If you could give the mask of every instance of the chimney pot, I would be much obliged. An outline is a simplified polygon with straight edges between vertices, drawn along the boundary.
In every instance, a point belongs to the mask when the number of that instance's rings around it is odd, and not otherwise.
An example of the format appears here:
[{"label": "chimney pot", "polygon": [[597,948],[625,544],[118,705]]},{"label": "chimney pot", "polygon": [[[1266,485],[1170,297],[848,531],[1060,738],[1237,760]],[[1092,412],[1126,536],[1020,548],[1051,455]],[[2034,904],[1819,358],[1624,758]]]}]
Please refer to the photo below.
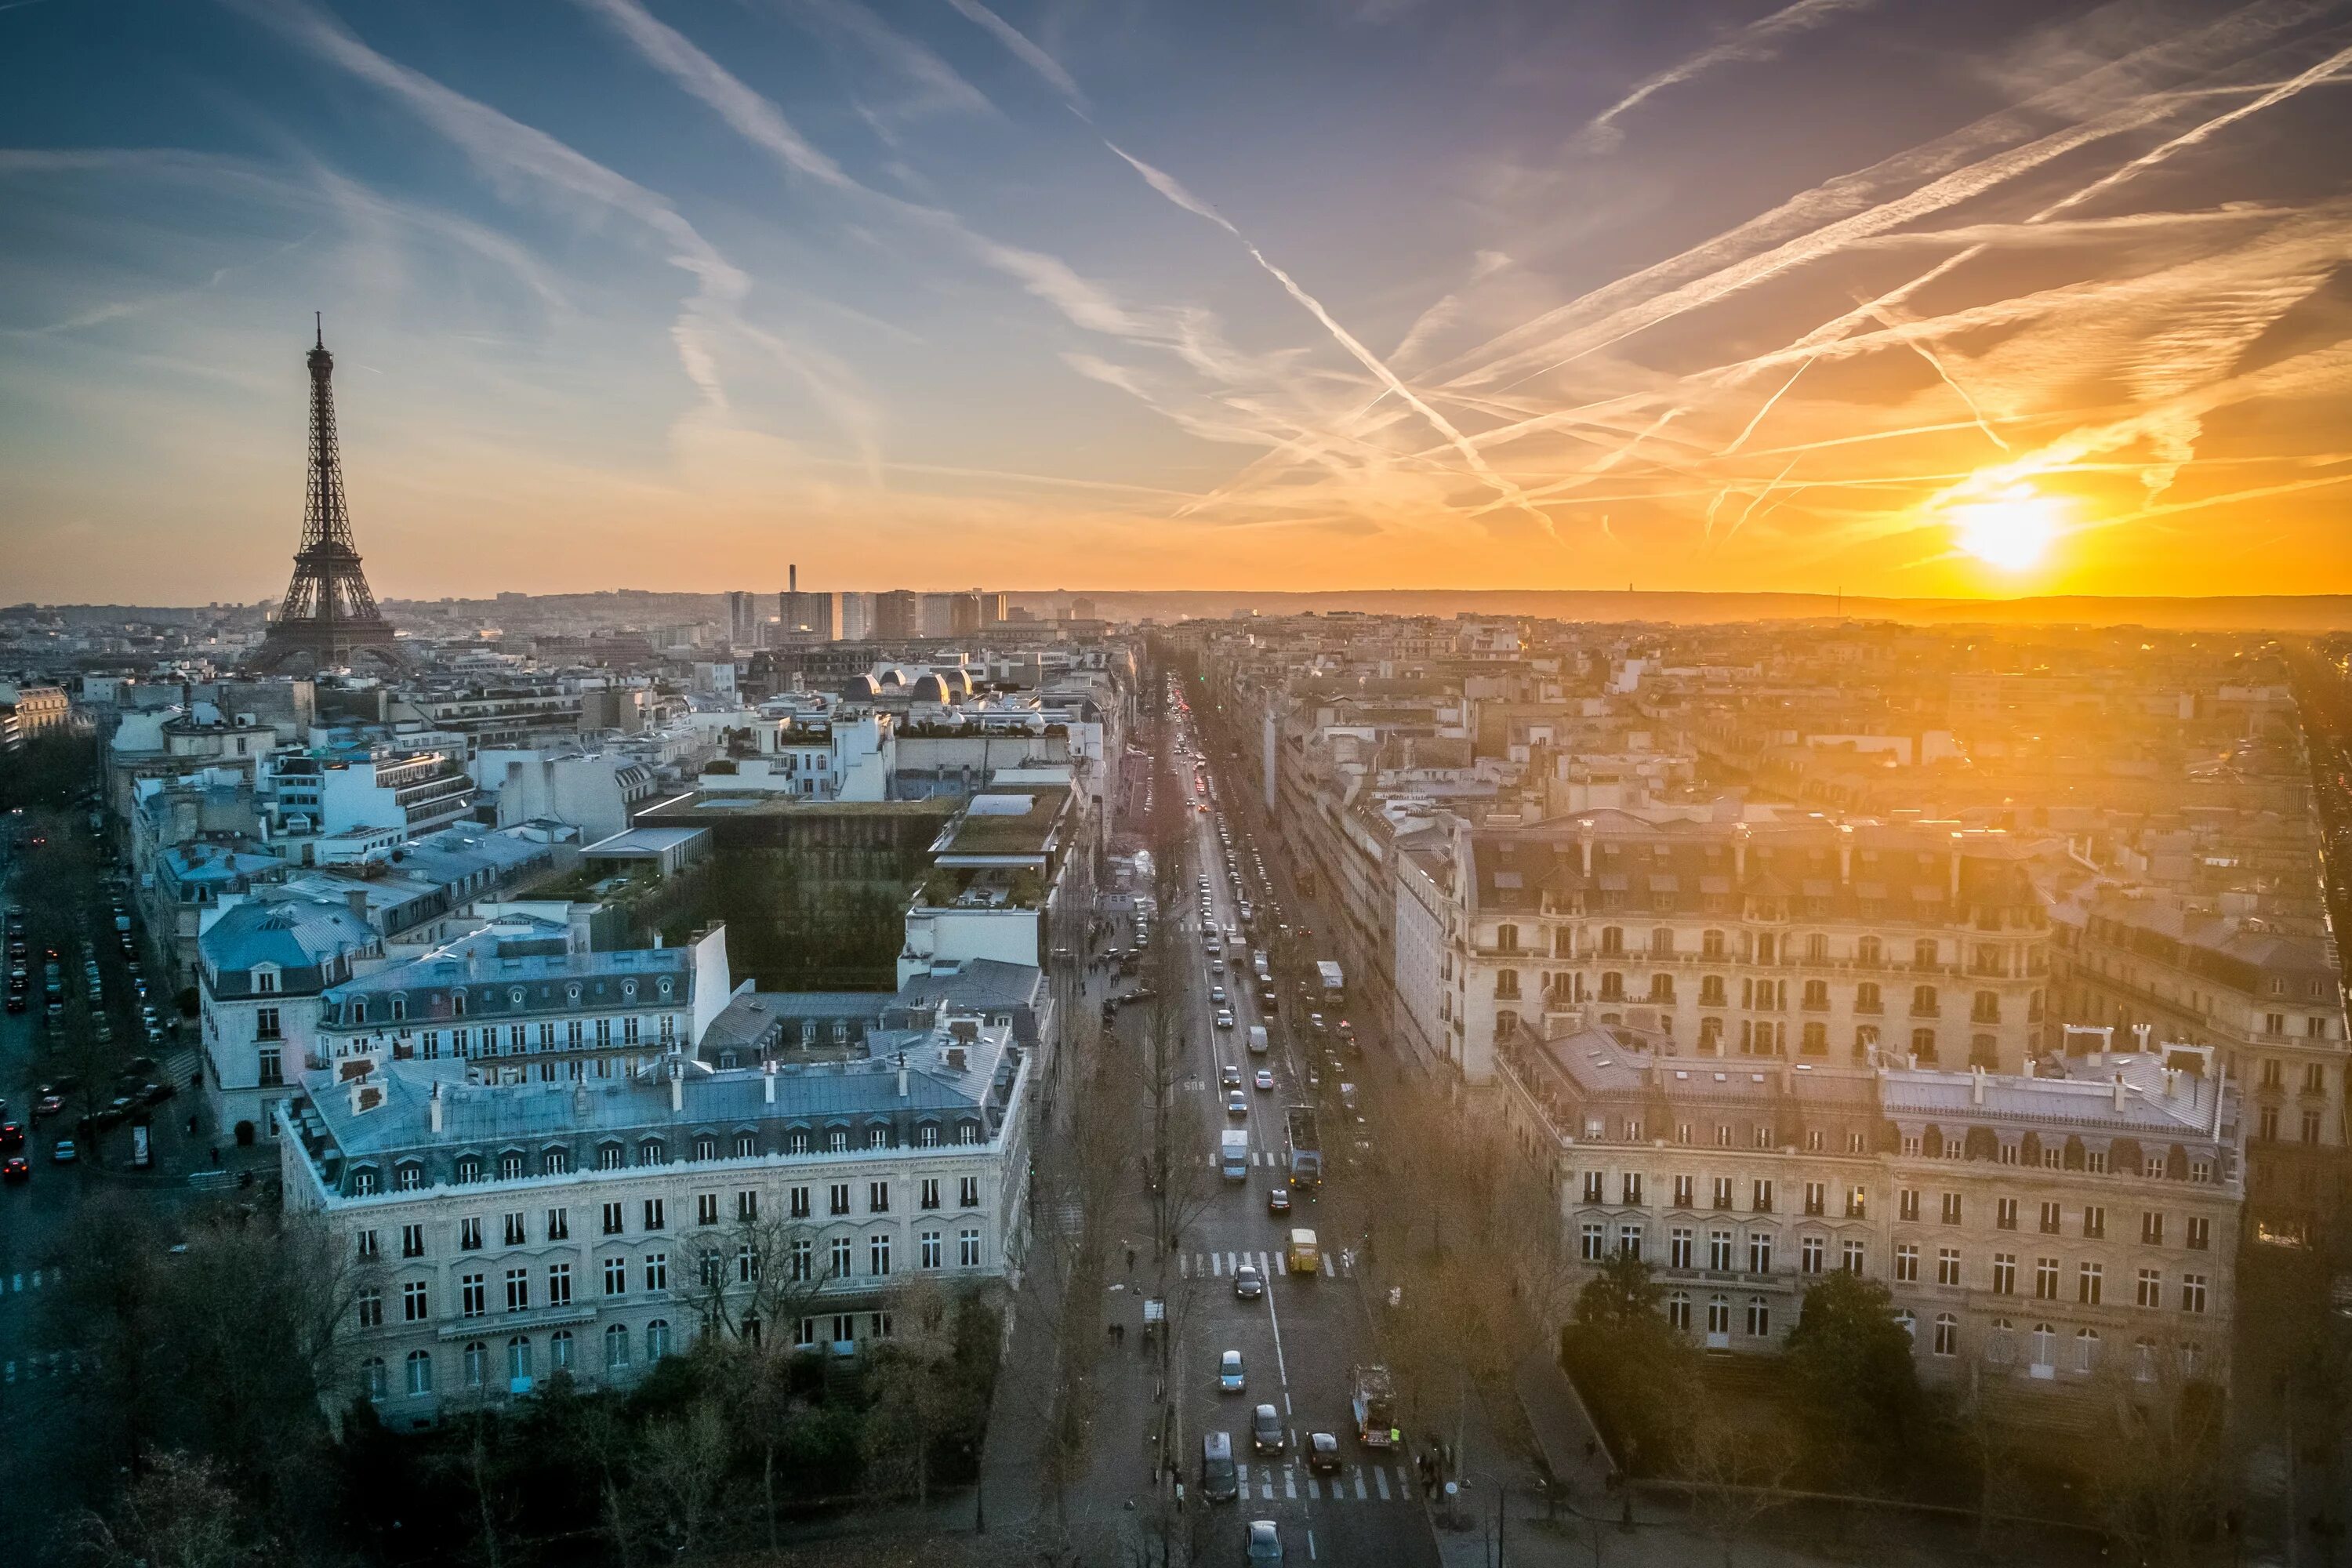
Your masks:
[{"label": "chimney pot", "polygon": [[668,1076],[670,1110],[675,1113],[682,1111],[682,1100],[683,1072],[677,1063],[672,1063]]},{"label": "chimney pot", "polygon": [[431,1132],[440,1134],[444,1130],[444,1105],[441,1083],[436,1082],[432,1087],[429,1098],[429,1122]]}]

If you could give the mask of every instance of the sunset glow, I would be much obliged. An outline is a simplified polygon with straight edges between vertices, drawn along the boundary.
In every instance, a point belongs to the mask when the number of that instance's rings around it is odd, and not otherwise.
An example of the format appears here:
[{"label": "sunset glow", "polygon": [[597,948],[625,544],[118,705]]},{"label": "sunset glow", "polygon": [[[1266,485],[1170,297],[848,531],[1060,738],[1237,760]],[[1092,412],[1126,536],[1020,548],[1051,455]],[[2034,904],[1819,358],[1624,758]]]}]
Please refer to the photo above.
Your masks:
[{"label": "sunset glow", "polygon": [[[1829,589],[1899,597],[2352,591],[2352,356],[2339,269],[2352,226],[2345,116],[2352,5],[2233,8],[2224,27],[2194,6],[1693,0],[1633,7],[1385,3],[1088,8],[824,0],[731,7],[595,0],[514,16],[452,0],[0,5],[0,500],[15,595],[59,600],[253,599],[271,591],[301,511],[301,353],[319,310],[339,357],[351,504],[385,595],[773,584],[794,561],[810,581],[965,584],[959,551],[984,537],[990,580],[1047,587]],[[1994,468],[2043,499],[1955,493]]]}]

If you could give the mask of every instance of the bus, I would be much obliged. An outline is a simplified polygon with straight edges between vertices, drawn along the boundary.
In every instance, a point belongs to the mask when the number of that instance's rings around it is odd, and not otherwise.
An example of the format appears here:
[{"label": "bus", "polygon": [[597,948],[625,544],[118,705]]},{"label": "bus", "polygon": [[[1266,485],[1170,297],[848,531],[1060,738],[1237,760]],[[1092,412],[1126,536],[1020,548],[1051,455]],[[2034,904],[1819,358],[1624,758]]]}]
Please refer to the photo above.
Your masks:
[{"label": "bus", "polygon": [[1346,999],[1344,976],[1340,966],[1336,961],[1318,961],[1316,967],[1320,985],[1322,1008],[1328,1013],[1345,1005]]}]

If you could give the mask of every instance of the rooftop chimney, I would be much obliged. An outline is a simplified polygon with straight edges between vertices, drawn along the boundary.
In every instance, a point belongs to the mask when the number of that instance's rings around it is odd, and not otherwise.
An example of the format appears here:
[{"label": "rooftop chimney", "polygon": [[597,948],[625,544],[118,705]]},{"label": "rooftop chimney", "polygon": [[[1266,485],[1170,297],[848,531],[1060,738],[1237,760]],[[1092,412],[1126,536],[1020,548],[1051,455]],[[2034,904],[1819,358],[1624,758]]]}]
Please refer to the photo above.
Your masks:
[{"label": "rooftop chimney", "polygon": [[897,1095],[903,1100],[909,1096],[909,1078],[905,1053],[902,1049],[898,1055],[897,1072]]},{"label": "rooftop chimney", "polygon": [[772,1105],[775,1101],[777,1072],[777,1063],[772,1058],[762,1063],[763,1090],[763,1100],[765,1103]]},{"label": "rooftop chimney", "polygon": [[1952,842],[1949,858],[1948,897],[1957,903],[1960,893],[1961,860],[1960,834],[1956,830],[1951,836]]},{"label": "rooftop chimney", "polygon": [[1592,823],[1587,819],[1580,821],[1578,836],[1582,874],[1589,878],[1591,874],[1594,835]]},{"label": "rooftop chimney", "polygon": [[2126,1084],[2124,1075],[2119,1072],[2115,1075],[2113,1082],[2113,1109],[2121,1111],[2126,1106]]},{"label": "rooftop chimney", "polygon": [[1853,829],[1851,825],[1841,825],[1838,830],[1838,855],[1841,884],[1851,884],[1853,875]]},{"label": "rooftop chimney", "polygon": [[1971,1068],[1971,1102],[1979,1106],[1985,1104],[1987,1076],[1982,1066],[1979,1064]]},{"label": "rooftop chimney", "polygon": [[1746,877],[1747,859],[1750,831],[1748,824],[1742,822],[1734,825],[1733,835],[1735,882],[1744,883]]},{"label": "rooftop chimney", "polygon": [[442,1096],[442,1085],[437,1081],[433,1084],[429,1097],[429,1130],[436,1135],[441,1134],[444,1130],[444,1103]]},{"label": "rooftop chimney", "polygon": [[364,922],[367,917],[367,898],[363,889],[350,889],[345,890],[346,904],[353,916]]},{"label": "rooftop chimney", "polygon": [[670,1110],[675,1113],[682,1112],[682,1094],[683,1072],[681,1064],[672,1060],[668,1065],[668,1079]]}]

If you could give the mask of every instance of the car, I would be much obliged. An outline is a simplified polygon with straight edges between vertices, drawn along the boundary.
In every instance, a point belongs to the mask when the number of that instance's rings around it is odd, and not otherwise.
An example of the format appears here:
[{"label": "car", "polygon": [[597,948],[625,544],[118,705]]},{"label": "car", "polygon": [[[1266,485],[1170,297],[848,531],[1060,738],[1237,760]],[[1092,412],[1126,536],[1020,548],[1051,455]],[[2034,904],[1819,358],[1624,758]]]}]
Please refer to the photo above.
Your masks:
[{"label": "car", "polygon": [[22,1148],[25,1142],[25,1133],[17,1122],[0,1122],[0,1150],[14,1150]]},{"label": "car", "polygon": [[1234,1014],[1228,1008],[1219,1008],[1214,1015],[1214,1026],[1219,1029],[1230,1030],[1234,1027]]},{"label": "car", "polygon": [[1228,1090],[1242,1088],[1242,1075],[1240,1067],[1233,1064],[1224,1064],[1221,1068],[1221,1087]]},{"label": "car", "polygon": [[1275,1087],[1275,1079],[1269,1068],[1260,1068],[1255,1072],[1254,1080],[1255,1089],[1260,1092],[1271,1092]]},{"label": "car", "polygon": [[1228,1093],[1226,1107],[1228,1117],[1234,1119],[1245,1119],[1248,1113],[1248,1102],[1242,1090],[1235,1089]]},{"label": "car", "polygon": [[136,1098],[143,1104],[151,1106],[159,1104],[173,1097],[177,1091],[177,1085],[167,1082],[150,1082],[142,1087]]},{"label": "car", "polygon": [[29,1180],[30,1165],[25,1157],[18,1155],[7,1158],[4,1163],[0,1163],[0,1178],[10,1184],[19,1184]]},{"label": "car", "polygon": [[75,1163],[78,1158],[78,1151],[75,1142],[70,1139],[59,1139],[52,1145],[51,1157],[53,1163],[63,1164]]},{"label": "car", "polygon": [[136,1107],[136,1102],[128,1096],[120,1096],[93,1112],[89,1120],[94,1127],[102,1128],[122,1121]]},{"label": "car", "polygon": [[53,1080],[41,1084],[36,1092],[42,1097],[68,1095],[81,1088],[79,1076],[74,1074],[65,1074]]},{"label": "car", "polygon": [[1250,1521],[1245,1530],[1245,1562],[1250,1564],[1281,1564],[1286,1561],[1277,1524],[1269,1519]]},{"label": "car", "polygon": [[1263,1295],[1265,1288],[1265,1278],[1255,1264],[1244,1263],[1236,1268],[1234,1278],[1234,1294],[1239,1300],[1255,1300]]},{"label": "car", "polygon": [[131,1058],[124,1065],[120,1074],[123,1079],[142,1078],[153,1074],[156,1068],[156,1062],[152,1058],[142,1055]]},{"label": "car", "polygon": [[1267,1192],[1267,1208],[1270,1215],[1284,1215],[1291,1211],[1291,1197],[1286,1186],[1275,1186]]},{"label": "car", "polygon": [[1253,1450],[1262,1455],[1277,1454],[1285,1451],[1286,1440],[1279,1412],[1273,1404],[1260,1404],[1254,1408],[1251,1424]]},{"label": "car", "polygon": [[33,1116],[36,1121],[47,1117],[61,1114],[66,1107],[62,1097],[54,1093],[41,1095],[35,1102]]},{"label": "car", "polygon": [[1340,1447],[1335,1434],[1318,1430],[1310,1434],[1307,1447],[1308,1466],[1311,1471],[1321,1473],[1337,1473],[1341,1468]]},{"label": "car", "polygon": [[1227,1004],[1229,999],[1225,987],[1222,985],[1213,985],[1211,989],[1210,999],[1213,1005],[1222,1007]]},{"label": "car", "polygon": [[1242,1352],[1228,1349],[1221,1353],[1219,1363],[1219,1388],[1221,1393],[1241,1393],[1245,1391],[1245,1370]]}]

